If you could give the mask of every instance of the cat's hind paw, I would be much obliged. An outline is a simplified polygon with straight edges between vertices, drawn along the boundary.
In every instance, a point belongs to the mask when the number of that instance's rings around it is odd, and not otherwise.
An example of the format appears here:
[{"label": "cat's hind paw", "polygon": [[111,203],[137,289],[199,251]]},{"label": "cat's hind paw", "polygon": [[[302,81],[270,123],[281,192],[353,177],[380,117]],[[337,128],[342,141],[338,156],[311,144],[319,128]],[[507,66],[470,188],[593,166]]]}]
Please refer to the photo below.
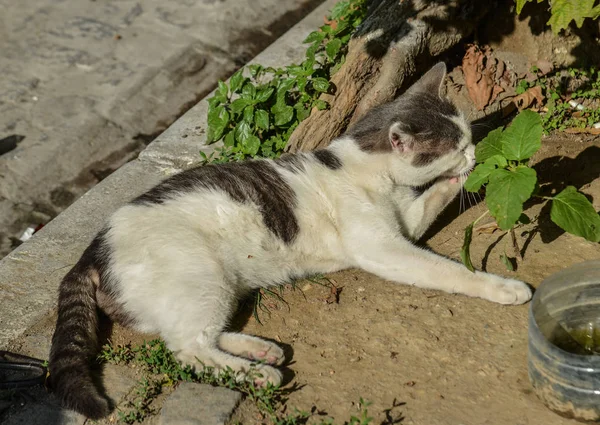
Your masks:
[{"label": "cat's hind paw", "polygon": [[283,349],[274,343],[255,336],[244,334],[227,332],[220,335],[219,346],[224,350],[232,354],[243,357],[250,360],[259,361],[264,361],[265,363],[278,366],[284,363],[285,359],[285,355]]},{"label": "cat's hind paw", "polygon": [[285,360],[284,350],[278,346],[278,345],[264,341],[265,345],[262,347],[254,351],[249,351],[246,357],[252,360],[264,361],[268,364],[280,366]]},{"label": "cat's hind paw", "polygon": [[252,379],[255,385],[260,387],[270,383],[275,386],[279,386],[281,384],[283,377],[281,371],[273,367],[266,365],[262,365],[253,370]]}]

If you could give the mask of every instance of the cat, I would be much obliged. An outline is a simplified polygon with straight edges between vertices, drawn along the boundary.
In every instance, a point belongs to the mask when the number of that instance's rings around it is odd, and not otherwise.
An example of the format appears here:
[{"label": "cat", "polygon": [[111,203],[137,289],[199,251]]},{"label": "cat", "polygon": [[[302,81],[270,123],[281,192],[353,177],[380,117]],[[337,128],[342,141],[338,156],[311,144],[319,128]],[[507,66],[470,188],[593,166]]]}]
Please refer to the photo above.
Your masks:
[{"label": "cat", "polygon": [[212,366],[217,371],[228,366],[242,376],[252,372],[257,384],[280,384],[283,376],[277,367],[284,362],[284,351],[276,344],[253,336],[227,331],[228,323],[237,308],[237,301],[257,288],[266,288],[316,273],[327,273],[349,268],[360,268],[391,281],[477,297],[503,304],[521,304],[531,299],[531,289],[523,282],[477,271],[473,273],[460,264],[414,245],[441,212],[462,190],[461,182],[474,166],[474,147],[469,124],[453,104],[441,94],[447,66],[440,61],[397,99],[372,110],[327,148],[311,152],[284,155],[274,160],[262,159],[196,167],[173,176],[116,211],[60,284],[57,322],[50,354],[51,383],[63,405],[96,420],[110,413],[110,404],[93,384],[90,366],[97,351],[98,308],[113,320],[144,333],[159,333],[181,363],[195,367]]}]

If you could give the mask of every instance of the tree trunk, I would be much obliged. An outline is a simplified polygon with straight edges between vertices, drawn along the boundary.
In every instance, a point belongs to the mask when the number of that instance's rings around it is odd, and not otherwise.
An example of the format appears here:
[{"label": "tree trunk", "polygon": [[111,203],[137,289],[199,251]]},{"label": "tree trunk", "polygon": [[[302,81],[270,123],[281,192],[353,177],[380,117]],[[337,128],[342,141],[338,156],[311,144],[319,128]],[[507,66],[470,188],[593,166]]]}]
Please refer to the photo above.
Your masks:
[{"label": "tree trunk", "polygon": [[400,89],[405,89],[413,76],[433,64],[435,56],[439,55],[458,43],[462,38],[471,33],[489,7],[489,1],[475,0],[453,0],[445,1],[425,0],[373,0],[366,18],[350,42],[345,63],[332,78],[336,94],[322,96],[330,105],[329,109],[321,111],[314,109],[309,117],[302,122],[292,134],[288,143],[287,150],[292,152],[310,150],[327,146],[331,140],[343,133],[345,129],[368,110],[393,99]]}]

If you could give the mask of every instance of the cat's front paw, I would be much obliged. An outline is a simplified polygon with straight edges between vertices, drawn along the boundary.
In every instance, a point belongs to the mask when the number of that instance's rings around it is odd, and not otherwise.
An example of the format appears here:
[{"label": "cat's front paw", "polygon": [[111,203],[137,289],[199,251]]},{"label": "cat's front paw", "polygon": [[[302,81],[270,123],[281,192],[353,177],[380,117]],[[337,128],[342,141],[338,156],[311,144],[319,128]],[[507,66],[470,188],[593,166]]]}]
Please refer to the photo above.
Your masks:
[{"label": "cat's front paw", "polygon": [[512,279],[508,279],[491,275],[491,282],[486,287],[485,299],[502,304],[509,305],[517,305],[522,304],[530,300],[532,296],[532,290],[528,285],[520,281]]},{"label": "cat's front paw", "polygon": [[462,188],[461,181],[459,177],[455,176],[456,177],[443,177],[437,180],[433,187],[434,187],[436,192],[446,194],[453,196],[457,194]]}]

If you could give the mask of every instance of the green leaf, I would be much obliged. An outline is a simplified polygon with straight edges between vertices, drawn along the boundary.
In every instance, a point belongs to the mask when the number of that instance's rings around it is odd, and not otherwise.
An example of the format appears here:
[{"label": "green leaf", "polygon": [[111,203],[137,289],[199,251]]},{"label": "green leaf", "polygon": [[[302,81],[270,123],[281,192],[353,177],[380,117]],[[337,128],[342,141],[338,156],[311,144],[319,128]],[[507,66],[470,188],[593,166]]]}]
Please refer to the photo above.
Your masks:
[{"label": "green leaf", "polygon": [[486,203],[490,212],[497,222],[499,227],[503,230],[508,230],[516,223],[522,212],[523,203],[530,197],[534,190],[537,179],[535,170],[528,167],[519,167],[513,171],[502,169],[496,169],[490,174],[486,192]]},{"label": "green leaf", "polygon": [[230,79],[230,84],[231,92],[234,93],[238,92],[239,88],[241,87],[245,80],[245,78],[242,74],[243,70],[239,69]]},{"label": "green leaf", "polygon": [[470,192],[478,192],[483,184],[487,184],[490,174],[497,168],[492,164],[488,164],[487,162],[482,164],[477,165],[475,169],[471,173],[467,179],[464,184],[464,189]]},{"label": "green leaf", "polygon": [[593,206],[585,196],[578,192],[574,186],[569,186],[559,194],[553,198],[551,210],[551,220],[566,231],[575,235],[580,236],[589,241],[596,242],[600,242],[600,216],[595,210]]},{"label": "green leaf", "polygon": [[255,114],[255,124],[257,128],[264,130],[268,130],[269,128],[269,116],[268,112],[262,109],[258,109]]},{"label": "green leaf", "polygon": [[286,69],[289,75],[294,76],[303,75],[304,73],[304,69],[302,66],[296,65],[291,65],[286,68]]},{"label": "green leaf", "polygon": [[502,128],[497,128],[489,133],[483,140],[476,145],[475,152],[476,159],[478,163],[483,163],[489,158],[495,155],[503,155],[501,139],[502,135]]},{"label": "green leaf", "polygon": [[508,166],[508,163],[506,159],[501,155],[494,155],[486,160],[485,163],[491,164],[496,166],[499,168],[504,168]]},{"label": "green leaf", "polygon": [[332,9],[330,13],[331,16],[330,19],[335,20],[340,18],[348,14],[351,6],[350,1],[341,1],[337,3],[336,3]]},{"label": "green leaf", "polygon": [[325,34],[323,32],[319,31],[312,31],[306,38],[303,42],[303,44],[308,44],[316,42],[320,42],[325,38]]},{"label": "green leaf", "polygon": [[253,65],[249,65],[250,74],[252,77],[256,77],[262,72],[264,68],[262,65],[258,64],[251,64]]},{"label": "green leaf", "polygon": [[235,131],[230,131],[225,135],[224,140],[224,145],[229,147],[233,147],[235,143]]},{"label": "green leaf", "polygon": [[297,86],[299,91],[304,91],[309,80],[305,77],[298,77],[297,82]]},{"label": "green leaf", "polygon": [[513,121],[511,125],[503,132],[501,140],[502,144],[502,150],[504,157],[510,160],[517,160],[519,161],[530,158],[541,146],[541,137],[543,129],[540,116],[537,113],[530,110],[525,110],[520,113]]},{"label": "green leaf", "polygon": [[220,105],[222,103],[228,102],[227,101],[227,99],[223,99],[223,98],[217,91],[214,96],[208,99],[209,109],[209,114],[210,112],[210,108],[213,108]]},{"label": "green leaf", "polygon": [[244,84],[242,91],[242,98],[253,99],[255,99],[254,98],[256,94],[256,86],[253,84],[249,82],[249,83]]},{"label": "green leaf", "polygon": [[287,143],[287,139],[284,139],[278,136],[275,136],[274,139],[275,145],[277,150],[281,151],[286,147]]},{"label": "green leaf", "polygon": [[277,102],[279,103],[286,99],[285,98],[288,92],[293,87],[295,83],[295,79],[289,78],[288,79],[282,80],[281,80],[277,89]]},{"label": "green leaf", "polygon": [[314,70],[315,64],[315,60],[313,59],[307,59],[302,63],[302,67],[304,71],[304,75],[307,76],[312,74]]},{"label": "green leaf", "polygon": [[254,122],[254,106],[250,105],[243,110],[243,120],[249,124],[253,124]]},{"label": "green leaf", "polygon": [[302,121],[310,115],[310,109],[305,107],[303,103],[300,102],[295,105],[294,108],[296,111],[296,116],[298,120],[298,121]]},{"label": "green leaf", "polygon": [[306,54],[306,58],[309,60],[313,60],[315,59],[315,55],[320,45],[320,43],[318,42],[316,42],[307,49]]},{"label": "green leaf", "polygon": [[500,259],[505,266],[507,270],[512,271],[514,271],[514,266],[511,260],[507,255],[505,251],[503,254],[500,254]]},{"label": "green leaf", "polygon": [[508,165],[506,159],[500,155],[495,155],[488,158],[483,164],[479,164],[468,177],[464,185],[465,189],[470,192],[475,192],[479,191],[482,185],[487,183],[489,179],[489,175],[497,168],[504,168]]},{"label": "green leaf", "polygon": [[259,90],[256,96],[255,100],[259,103],[263,103],[267,101],[270,98],[274,91],[273,87],[263,89]]},{"label": "green leaf", "polygon": [[337,22],[337,26],[333,32],[334,35],[337,36],[342,33],[345,32],[346,29],[350,28],[350,24],[348,21],[344,20],[340,20]]},{"label": "green leaf", "polygon": [[277,126],[282,126],[290,122],[294,115],[294,108],[290,106],[286,105],[282,105],[275,110],[277,111],[272,111],[275,115],[275,119],[274,124]]},{"label": "green leaf", "polygon": [[235,139],[239,142],[243,144],[246,140],[247,138],[251,136],[252,132],[251,126],[246,122],[244,121],[240,121],[236,127],[235,132]]},{"label": "green leaf", "polygon": [[327,24],[320,27],[320,30],[326,34],[327,35],[331,34],[332,33],[332,29],[331,26]]},{"label": "green leaf", "polygon": [[328,105],[329,104],[325,101],[320,99],[318,99],[314,101],[313,106],[314,106],[319,110],[323,110],[327,109]]},{"label": "green leaf", "polygon": [[220,95],[226,99],[227,99],[228,95],[228,90],[227,86],[223,81],[219,80],[218,83],[218,88],[217,90]]},{"label": "green leaf", "polygon": [[[523,7],[527,2],[531,2],[535,0],[516,0],[516,10],[517,14],[520,14]],[[537,0],[537,3],[540,3],[545,0]]]},{"label": "green leaf", "polygon": [[516,13],[519,14],[520,14],[523,7],[528,1],[532,1],[530,0],[516,0]]},{"label": "green leaf", "polygon": [[470,253],[470,246],[472,239],[473,229],[474,223],[470,223],[465,229],[464,239],[462,248],[460,253],[461,259],[463,263],[470,271],[474,273],[475,271],[474,267],[471,260]]},{"label": "green leaf", "polygon": [[552,28],[553,32],[558,33],[562,29],[566,29],[573,19],[579,29],[582,25],[585,18],[589,18],[596,19],[600,13],[600,7],[598,6],[594,7],[595,0],[552,0],[551,5],[551,17],[548,22]]},{"label": "green leaf", "polygon": [[257,154],[260,147],[260,139],[254,135],[250,135],[242,142],[243,152],[248,155],[254,156]]},{"label": "green leaf", "polygon": [[245,107],[251,103],[251,100],[244,98],[238,98],[232,102],[230,106],[231,110],[234,114],[239,114]]},{"label": "green leaf", "polygon": [[340,39],[339,38],[335,38],[326,44],[325,50],[327,55],[331,60],[335,59],[336,56],[340,50],[342,43]]},{"label": "green leaf", "polygon": [[208,124],[207,139],[207,143],[211,143],[219,140],[222,136],[225,129],[229,123],[229,114],[223,106],[219,106],[215,108],[210,110],[208,116]]},{"label": "green leaf", "polygon": [[324,78],[320,77],[318,77],[312,79],[312,83],[313,87],[316,91],[323,92],[327,92],[328,89],[330,84],[328,80]]}]

